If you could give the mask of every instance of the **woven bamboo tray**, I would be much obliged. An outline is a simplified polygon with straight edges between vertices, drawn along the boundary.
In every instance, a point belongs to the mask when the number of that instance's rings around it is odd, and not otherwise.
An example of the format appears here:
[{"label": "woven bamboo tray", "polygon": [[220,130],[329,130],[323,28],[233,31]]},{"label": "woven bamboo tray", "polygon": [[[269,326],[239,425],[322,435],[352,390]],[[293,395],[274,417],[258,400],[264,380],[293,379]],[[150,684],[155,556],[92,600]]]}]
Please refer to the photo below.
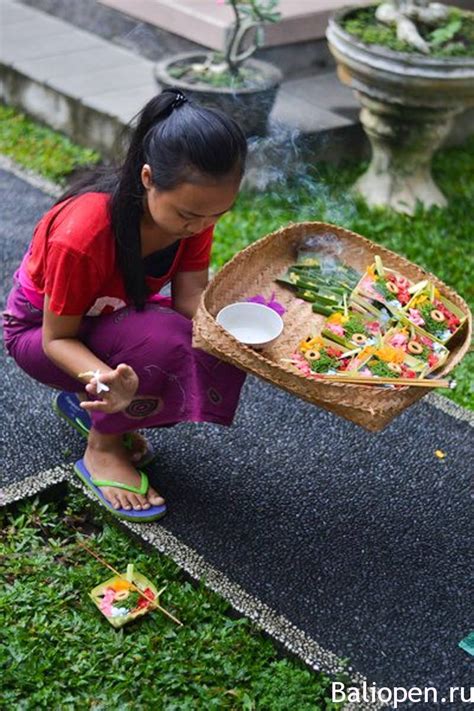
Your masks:
[{"label": "woven bamboo tray", "polygon": [[[296,261],[296,248],[306,236],[328,231],[336,234],[343,244],[341,259],[362,272],[373,261],[376,254],[380,255],[385,266],[397,270],[414,281],[430,278],[443,294],[467,314],[468,318],[464,326],[449,344],[450,354],[444,366],[436,372],[436,377],[446,376],[459,362],[469,348],[472,331],[472,317],[464,300],[436,277],[400,256],[351,231],[331,224],[319,222],[306,222],[291,225],[274,232],[244,249],[221,269],[205,290],[193,324],[193,345],[210,353],[222,360],[261,378],[303,399],[343,417],[371,431],[380,431],[398,415],[430,391],[419,387],[401,386],[395,389],[381,386],[321,382],[307,378],[290,364],[282,362],[294,352],[299,341],[310,332],[319,333],[325,317],[313,313],[310,304],[299,299],[288,289],[273,281]],[[285,326],[282,336],[271,346],[259,352],[242,344],[216,323],[215,318],[220,309],[227,305],[261,293],[269,297],[273,291],[287,310],[283,317]]]}]

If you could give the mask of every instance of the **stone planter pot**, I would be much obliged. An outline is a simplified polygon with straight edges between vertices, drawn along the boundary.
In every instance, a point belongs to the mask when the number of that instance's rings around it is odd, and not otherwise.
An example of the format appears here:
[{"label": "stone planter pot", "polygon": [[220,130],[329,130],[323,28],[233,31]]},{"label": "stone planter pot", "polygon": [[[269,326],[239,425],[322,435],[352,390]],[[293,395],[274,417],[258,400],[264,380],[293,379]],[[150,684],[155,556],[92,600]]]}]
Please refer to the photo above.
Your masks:
[{"label": "stone planter pot", "polygon": [[262,78],[257,86],[234,89],[229,87],[214,87],[205,83],[192,83],[182,79],[178,79],[169,74],[169,69],[179,63],[186,62],[190,64],[202,62],[208,57],[207,53],[192,52],[175,55],[155,65],[155,77],[160,85],[164,88],[175,86],[181,88],[186,95],[207,106],[222,109],[234,118],[242,127],[247,136],[256,135],[265,135],[268,121],[278,90],[283,78],[282,74],[278,68],[269,63],[258,60],[247,59],[243,66],[256,70]]},{"label": "stone planter pot", "polygon": [[454,115],[474,104],[474,57],[437,58],[411,53],[396,52],[377,45],[366,45],[342,29],[341,23],[356,7],[346,7],[331,16],[326,34],[331,52],[337,63],[338,76],[342,82],[355,90],[362,107],[360,118],[372,146],[372,161],[367,171],[354,185],[371,206],[381,205],[390,207],[399,212],[414,214],[418,200],[426,207],[447,205],[447,200],[433,181],[431,170],[432,156],[450,130]]}]

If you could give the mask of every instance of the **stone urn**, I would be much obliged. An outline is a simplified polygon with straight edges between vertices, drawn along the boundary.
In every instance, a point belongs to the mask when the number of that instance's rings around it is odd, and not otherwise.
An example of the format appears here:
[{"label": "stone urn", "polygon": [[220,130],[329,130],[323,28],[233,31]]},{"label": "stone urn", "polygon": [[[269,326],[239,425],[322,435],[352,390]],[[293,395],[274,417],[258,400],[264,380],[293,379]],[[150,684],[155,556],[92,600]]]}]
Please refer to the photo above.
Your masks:
[{"label": "stone urn", "polygon": [[431,169],[432,156],[450,130],[454,116],[474,104],[474,57],[437,58],[415,53],[396,52],[379,45],[366,45],[343,29],[340,23],[358,8],[346,7],[331,16],[326,34],[331,52],[336,59],[339,79],[354,90],[361,104],[360,120],[372,146],[372,158],[368,169],[354,186],[370,206],[388,206],[399,212],[414,214],[418,200],[426,207],[447,205],[447,200],[432,178]]},{"label": "stone urn", "polygon": [[235,88],[227,86],[216,86],[203,82],[194,82],[173,76],[172,71],[173,67],[181,67],[187,64],[200,63],[204,62],[209,55],[204,52],[192,52],[174,55],[170,58],[158,62],[155,66],[155,77],[162,88],[179,87],[186,95],[204,105],[223,110],[234,118],[241,126],[247,136],[262,136],[266,134],[268,118],[270,114],[280,85],[283,79],[282,73],[276,66],[260,60],[248,59],[242,65],[253,71],[258,78],[252,85]]}]

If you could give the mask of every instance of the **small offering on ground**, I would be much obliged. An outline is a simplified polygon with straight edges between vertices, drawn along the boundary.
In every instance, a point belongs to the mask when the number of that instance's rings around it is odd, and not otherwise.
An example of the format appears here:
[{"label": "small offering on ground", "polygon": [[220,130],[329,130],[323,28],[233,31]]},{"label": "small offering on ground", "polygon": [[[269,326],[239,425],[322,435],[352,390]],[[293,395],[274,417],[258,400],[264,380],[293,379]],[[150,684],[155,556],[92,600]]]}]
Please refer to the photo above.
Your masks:
[{"label": "small offering on ground", "polygon": [[131,564],[127,566],[127,573],[123,576],[114,576],[97,586],[90,592],[90,596],[98,608],[106,618],[115,628],[119,628],[128,623],[144,615],[157,607],[159,600],[159,593],[151,581],[139,572],[134,570],[134,566]]}]

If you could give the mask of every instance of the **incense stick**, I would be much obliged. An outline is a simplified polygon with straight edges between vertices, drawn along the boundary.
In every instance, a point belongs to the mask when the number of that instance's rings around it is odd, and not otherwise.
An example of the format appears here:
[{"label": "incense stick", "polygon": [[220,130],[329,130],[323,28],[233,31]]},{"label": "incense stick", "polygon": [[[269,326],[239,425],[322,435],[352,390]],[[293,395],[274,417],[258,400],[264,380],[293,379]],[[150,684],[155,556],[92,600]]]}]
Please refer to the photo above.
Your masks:
[{"label": "incense stick", "polygon": [[[322,374],[318,373],[314,373],[314,380],[354,384],[369,385],[380,385],[387,384],[439,388],[451,388],[450,381],[445,379],[433,379],[421,378],[417,379],[405,378],[393,378],[376,376],[372,377],[357,376],[331,375]],[[300,371],[298,362],[292,359],[281,358],[280,361],[292,364]]]},{"label": "incense stick", "polygon": [[165,614],[177,624],[183,627],[183,623],[181,622],[169,612],[158,604],[155,599],[150,598],[141,590],[131,582],[127,580],[126,576],[125,576],[120,573],[102,558],[83,543],[77,539],[77,543],[87,551],[91,555],[97,559],[102,564],[113,572],[121,579],[129,583],[131,588],[137,592],[156,608]]},{"label": "incense stick", "polygon": [[338,382],[354,384],[371,385],[378,385],[385,384],[400,385],[437,388],[450,388],[450,380],[440,379],[429,379],[421,378],[417,379],[405,378],[394,378],[375,376],[371,378],[367,377],[328,375],[318,374],[318,379],[325,380],[332,382]]}]

